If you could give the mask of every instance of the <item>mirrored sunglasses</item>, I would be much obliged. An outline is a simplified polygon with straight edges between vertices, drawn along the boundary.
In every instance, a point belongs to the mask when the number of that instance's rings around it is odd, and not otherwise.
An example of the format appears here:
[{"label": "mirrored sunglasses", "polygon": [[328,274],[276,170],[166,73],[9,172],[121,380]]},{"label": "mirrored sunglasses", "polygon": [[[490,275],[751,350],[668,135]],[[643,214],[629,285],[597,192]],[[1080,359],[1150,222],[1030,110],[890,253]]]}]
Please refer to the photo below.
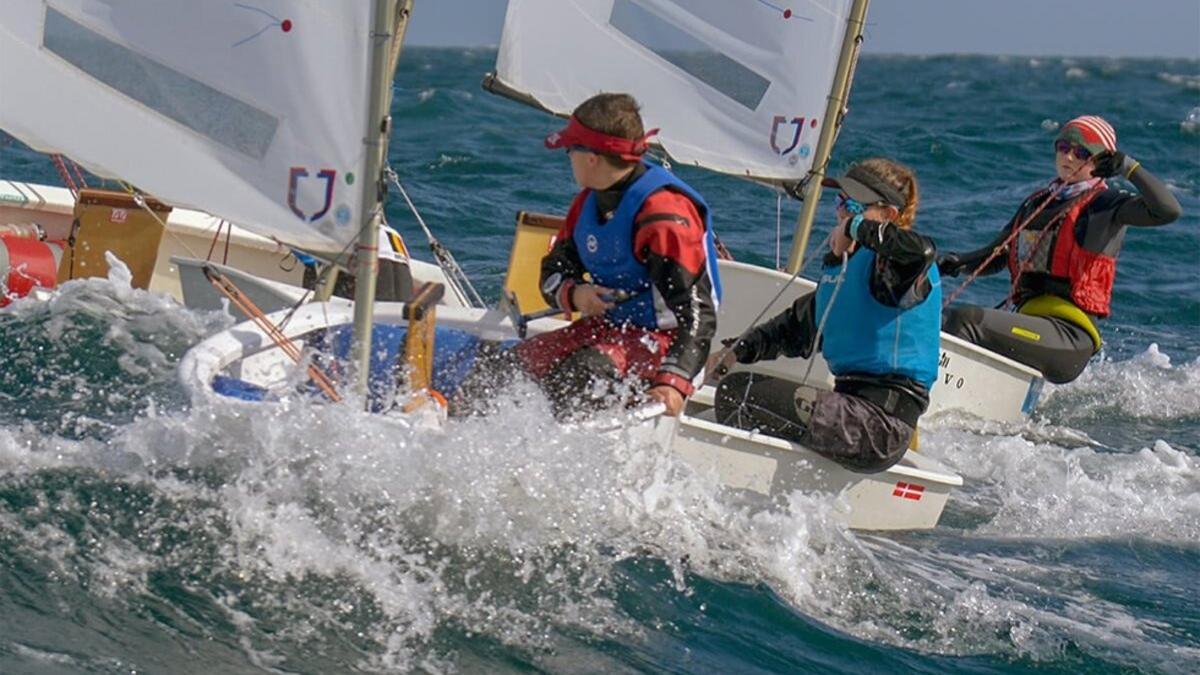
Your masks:
[{"label": "mirrored sunglasses", "polygon": [[1092,153],[1085,147],[1063,140],[1058,140],[1055,144],[1056,151],[1060,154],[1070,154],[1075,158],[1079,160],[1086,160],[1091,157]]}]

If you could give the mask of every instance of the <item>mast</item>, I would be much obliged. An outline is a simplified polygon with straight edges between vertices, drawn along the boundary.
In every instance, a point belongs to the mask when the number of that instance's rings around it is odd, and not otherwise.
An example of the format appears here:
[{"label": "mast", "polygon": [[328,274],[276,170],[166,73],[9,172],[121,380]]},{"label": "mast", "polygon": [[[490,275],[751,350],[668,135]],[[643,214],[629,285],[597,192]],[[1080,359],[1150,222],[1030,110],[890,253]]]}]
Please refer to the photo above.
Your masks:
[{"label": "mast", "polygon": [[355,373],[354,391],[365,396],[369,376],[374,304],[378,266],[378,232],[383,213],[383,168],[385,164],[390,127],[391,86],[395,63],[392,46],[398,51],[410,12],[413,0],[375,0],[370,67],[370,92],[367,113],[368,136],[364,141],[367,148],[362,179],[363,221],[356,247],[356,277],[354,331],[351,359]]},{"label": "mast", "polygon": [[820,196],[821,185],[846,105],[854,67],[862,37],[869,0],[854,0],[849,13],[841,50],[824,117],[825,122],[820,133],[809,178],[804,190],[802,210],[797,223],[789,255],[786,271],[795,274],[800,267],[807,246]]}]

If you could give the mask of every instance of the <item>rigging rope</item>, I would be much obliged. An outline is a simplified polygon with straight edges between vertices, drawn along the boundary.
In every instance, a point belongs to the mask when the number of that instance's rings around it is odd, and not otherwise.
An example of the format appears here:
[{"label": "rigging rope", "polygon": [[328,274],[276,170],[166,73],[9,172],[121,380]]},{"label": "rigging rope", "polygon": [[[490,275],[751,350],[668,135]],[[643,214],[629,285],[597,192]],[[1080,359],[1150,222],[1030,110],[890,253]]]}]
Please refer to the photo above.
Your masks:
[{"label": "rigging rope", "polygon": [[[209,265],[205,265],[203,269],[206,276],[216,289],[224,295],[266,334],[271,338],[275,345],[297,364],[301,363],[302,355],[295,342],[270,321],[264,313],[224,275]],[[342,399],[327,374],[314,364],[308,363],[307,372],[313,381],[331,401],[339,403]]]},{"label": "rigging rope", "polygon": [[79,189],[67,168],[64,161],[64,157],[60,154],[52,154],[50,156],[59,173],[64,185],[71,193],[73,198],[77,199]]},{"label": "rigging rope", "polygon": [[446,275],[447,280],[454,289],[461,299],[465,300],[474,307],[483,308],[486,304],[450,251],[435,237],[401,183],[395,170],[389,166],[384,169],[387,177],[398,190],[412,212],[427,238],[431,250],[439,266]]},{"label": "rigging rope", "polygon": [[[988,266],[993,261],[1011,245],[1019,235],[1070,183],[1065,180],[1051,189],[1035,211],[1022,221],[1000,245],[996,246],[986,259],[974,269],[958,288],[943,301],[943,308],[948,306],[973,282],[977,279]],[[1067,178],[1074,178],[1082,169],[1093,166],[1090,159],[1079,167]],[[1089,196],[1095,193],[1103,182],[1087,192],[1084,196]],[[1012,298],[1012,292],[1001,306],[1008,303]],[[1015,289],[1016,281],[1015,277],[1011,288]],[[1045,230],[1052,229],[1048,223]],[[1041,236],[1037,242],[1041,243]],[[1023,270],[1019,270],[1018,277]],[[1046,236],[1044,231],[1042,237]]]},{"label": "rigging rope", "polygon": [[725,347],[721,351],[732,351],[758,324],[774,304],[783,294],[811,261],[816,254],[832,241],[833,234],[838,227],[834,227],[827,235],[820,245],[814,249],[807,259],[802,260],[796,270],[781,286],[774,296],[766,303],[758,314],[736,338]]},{"label": "rigging rope", "polygon": [[782,222],[782,206],[783,192],[778,192],[776,203],[776,256],[775,267],[777,271],[782,271],[781,258]]}]

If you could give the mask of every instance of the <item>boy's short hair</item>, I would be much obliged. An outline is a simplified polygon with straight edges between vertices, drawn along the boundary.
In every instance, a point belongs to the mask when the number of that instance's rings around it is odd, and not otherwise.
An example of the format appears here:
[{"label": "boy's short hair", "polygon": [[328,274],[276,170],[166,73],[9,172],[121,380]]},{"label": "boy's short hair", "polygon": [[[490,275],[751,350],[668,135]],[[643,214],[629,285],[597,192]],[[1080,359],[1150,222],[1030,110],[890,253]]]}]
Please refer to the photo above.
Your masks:
[{"label": "boy's short hair", "polygon": [[[642,139],[645,134],[643,122],[640,115],[640,106],[631,95],[620,93],[601,93],[586,100],[574,110],[573,115],[585,126],[598,132],[631,140]],[[617,168],[624,168],[637,163],[625,160],[613,155],[601,153],[602,157],[611,165]]]}]

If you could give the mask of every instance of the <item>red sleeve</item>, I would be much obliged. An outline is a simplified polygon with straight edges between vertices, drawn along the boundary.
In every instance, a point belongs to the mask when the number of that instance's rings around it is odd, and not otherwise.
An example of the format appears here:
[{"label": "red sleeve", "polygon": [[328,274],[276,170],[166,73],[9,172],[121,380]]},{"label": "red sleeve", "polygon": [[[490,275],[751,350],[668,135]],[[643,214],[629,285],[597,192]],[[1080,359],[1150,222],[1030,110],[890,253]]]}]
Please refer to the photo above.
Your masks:
[{"label": "red sleeve", "polygon": [[565,240],[571,238],[576,224],[590,190],[584,189],[579,192],[573,200],[565,217],[563,224],[549,243],[549,247],[552,248],[556,242]]},{"label": "red sleeve", "polygon": [[692,201],[682,194],[668,190],[660,190],[647,198],[635,219],[634,251],[639,261],[644,262],[651,253],[675,262],[694,276],[699,275],[704,267],[706,258],[704,222]]}]

